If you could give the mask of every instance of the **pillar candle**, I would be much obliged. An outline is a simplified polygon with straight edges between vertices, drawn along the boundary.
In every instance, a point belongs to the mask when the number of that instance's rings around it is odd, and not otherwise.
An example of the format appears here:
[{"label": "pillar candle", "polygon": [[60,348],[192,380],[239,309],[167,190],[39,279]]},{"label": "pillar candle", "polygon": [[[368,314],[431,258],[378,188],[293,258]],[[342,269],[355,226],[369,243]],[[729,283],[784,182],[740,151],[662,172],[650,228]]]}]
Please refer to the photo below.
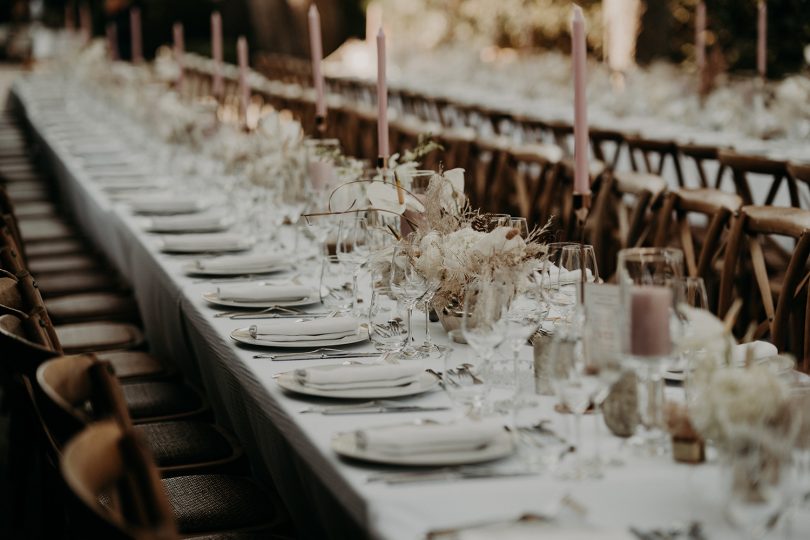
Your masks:
[{"label": "pillar candle", "polygon": [[184,43],[184,33],[183,24],[178,22],[173,24],[174,53],[174,57],[179,67],[178,77],[176,81],[176,87],[178,91],[182,90],[184,75],[184,56],[185,52]]},{"label": "pillar candle", "polygon": [[766,54],[767,52],[767,5],[764,0],[760,0],[758,6],[758,31],[757,54],[757,69],[759,76],[764,78],[766,76],[767,64]]},{"label": "pillar candle", "polygon": [[661,357],[669,355],[671,351],[670,324],[670,309],[672,305],[672,290],[666,286],[635,286],[631,291],[630,318],[630,353],[635,356],[650,357]]},{"label": "pillar candle", "polygon": [[142,30],[141,21],[141,13],[139,7],[133,7],[130,11],[131,54],[132,62],[135,63],[141,63],[143,59]]},{"label": "pillar candle", "polygon": [[323,54],[320,15],[314,2],[310,7],[308,14],[310,45],[314,85],[316,92],[316,115],[322,117],[326,117],[326,108],[324,92],[324,80],[321,66]]},{"label": "pillar candle", "polygon": [[109,22],[106,27],[106,35],[109,59],[112,61],[116,61],[119,60],[118,42],[117,27],[114,22]]},{"label": "pillar candle", "polygon": [[698,73],[701,75],[705,67],[706,57],[706,43],[705,39],[706,25],[706,4],[702,1],[697,4],[695,19],[695,57]]},{"label": "pillar candle", "polygon": [[248,81],[248,44],[245,36],[240,36],[237,42],[237,46],[239,73],[240,97],[243,119],[246,126],[247,124],[247,111],[250,100],[250,87]]},{"label": "pillar candle", "polygon": [[387,105],[386,58],[386,38],[382,27],[380,27],[377,36],[377,91],[378,113],[378,154],[386,161],[389,155],[389,137],[388,128]]},{"label": "pillar candle", "polygon": [[582,11],[579,6],[575,6],[572,23],[572,51],[574,90],[574,129],[575,149],[574,192],[580,194],[590,194],[590,183],[588,161],[588,152],[589,142],[587,116],[586,91],[586,55],[585,26]]},{"label": "pillar candle", "polygon": [[213,77],[212,92],[214,96],[221,97],[224,92],[224,87],[222,75],[223,50],[222,45],[222,24],[220,12],[214,12],[211,14],[212,58],[214,63],[213,68]]}]

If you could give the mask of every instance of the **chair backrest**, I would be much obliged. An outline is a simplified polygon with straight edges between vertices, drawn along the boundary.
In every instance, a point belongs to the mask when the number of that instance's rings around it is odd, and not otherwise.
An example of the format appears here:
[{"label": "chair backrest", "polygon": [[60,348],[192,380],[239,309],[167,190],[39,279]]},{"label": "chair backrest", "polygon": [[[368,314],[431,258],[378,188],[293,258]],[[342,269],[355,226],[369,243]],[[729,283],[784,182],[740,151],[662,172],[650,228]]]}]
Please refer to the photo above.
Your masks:
[{"label": "chair backrest", "polygon": [[51,345],[49,334],[45,327],[46,323],[39,308],[27,314],[6,307],[0,317],[0,350],[2,354],[0,358],[0,370],[7,375],[33,375],[38,366],[44,361],[61,353]]},{"label": "chair backrest", "polygon": [[[678,148],[674,141],[667,139],[652,139],[637,135],[628,134],[625,138],[629,151],[631,165],[634,171],[643,171],[661,176],[668,158],[672,161],[679,187],[685,187],[685,181],[680,161],[680,156]],[[639,153],[645,168],[639,167],[637,158]]]},{"label": "chair backrest", "polygon": [[178,536],[172,512],[153,459],[147,447],[134,431],[125,429],[113,421],[102,421],[89,426],[68,443],[62,456],[60,466],[64,481],[74,497],[75,509],[71,514],[71,532],[84,538],[103,538],[137,540],[175,540]]},{"label": "chair backrest", "polygon": [[727,167],[721,163],[718,162],[718,168],[715,174],[714,182],[710,184],[708,174],[705,166],[706,162],[714,162],[718,161],[718,146],[707,145],[696,143],[680,143],[677,148],[681,154],[693,160],[698,174],[700,186],[704,188],[713,187],[716,189],[720,189]]},{"label": "chair backrest", "polygon": [[563,153],[561,149],[553,145],[536,144],[514,145],[507,148],[505,167],[491,193],[496,205],[512,214],[527,218],[530,227],[536,225],[543,226],[551,217],[555,204],[560,202],[554,197],[559,193],[557,180]]},{"label": "chair backrest", "polygon": [[[810,357],[810,318],[807,289],[810,278],[807,267],[810,248],[810,211],[794,208],[759,206],[744,206],[735,217],[728,242],[721,281],[719,313],[722,317],[729,309],[733,301],[735,285],[742,286],[739,296],[744,300],[752,301],[755,297],[748,292],[752,287],[759,292],[759,303],[746,311],[752,314],[749,321],[743,320],[744,331],[743,340],[757,339],[767,334],[780,351],[789,351],[806,362]],[[762,238],[770,236],[790,237],[796,240],[796,245],[785,268],[768,268]],[[748,252],[753,279],[746,281],[746,268],[741,259],[744,251]],[[781,283],[778,290],[773,290],[770,279],[779,275]],[[764,320],[756,315],[764,312]]]},{"label": "chair backrest", "polygon": [[[800,208],[800,202],[797,184],[794,178],[788,173],[786,161],[739,153],[732,150],[718,150],[718,159],[722,165],[729,168],[732,172],[737,193],[747,205],[761,204],[772,205],[783,183],[787,184],[790,206]],[[770,176],[770,183],[766,197],[764,201],[754,201],[750,183],[752,174]]]}]

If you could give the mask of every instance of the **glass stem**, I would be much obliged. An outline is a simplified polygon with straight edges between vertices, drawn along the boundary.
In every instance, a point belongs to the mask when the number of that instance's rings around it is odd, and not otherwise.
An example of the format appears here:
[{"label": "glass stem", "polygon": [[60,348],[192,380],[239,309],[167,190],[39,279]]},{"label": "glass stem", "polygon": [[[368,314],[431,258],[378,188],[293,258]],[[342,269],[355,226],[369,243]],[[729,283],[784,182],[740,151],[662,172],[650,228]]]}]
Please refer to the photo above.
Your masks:
[{"label": "glass stem", "polygon": [[407,310],[407,328],[408,334],[407,336],[405,349],[410,351],[413,347],[412,346],[413,335],[412,337],[412,326],[411,324],[413,308],[413,304],[409,303]]},{"label": "glass stem", "polygon": [[581,423],[582,413],[578,411],[575,415],[575,439],[576,443],[575,456],[575,474],[579,477],[582,473],[582,461],[581,457],[582,453],[582,442]]},{"label": "glass stem", "polygon": [[429,300],[424,301],[425,315],[425,337],[424,344],[429,347],[431,344],[431,338],[429,324],[429,318],[430,304]]}]

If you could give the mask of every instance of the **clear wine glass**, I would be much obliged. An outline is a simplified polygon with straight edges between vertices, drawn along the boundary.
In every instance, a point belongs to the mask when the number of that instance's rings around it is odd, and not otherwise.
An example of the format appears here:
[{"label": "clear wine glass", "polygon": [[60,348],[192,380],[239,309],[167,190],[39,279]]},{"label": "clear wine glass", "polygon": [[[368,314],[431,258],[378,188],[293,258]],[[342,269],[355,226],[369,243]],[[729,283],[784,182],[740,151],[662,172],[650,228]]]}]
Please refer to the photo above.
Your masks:
[{"label": "clear wine glass", "polygon": [[579,274],[572,274],[571,270],[562,266],[563,248],[571,246],[579,247],[579,243],[567,242],[548,243],[546,255],[543,260],[542,281],[542,289],[544,298],[549,305],[549,318],[554,322],[555,326],[566,321],[577,301],[576,294],[576,281]]},{"label": "clear wine glass", "polygon": [[412,315],[414,307],[427,290],[427,284],[425,280],[417,271],[413,263],[412,245],[405,243],[395,247],[392,259],[390,277],[390,289],[407,308],[407,320],[408,336],[406,345],[401,351],[401,355],[407,358],[419,358],[423,356],[413,343],[412,323]]},{"label": "clear wine glass", "polygon": [[469,284],[466,288],[464,294],[464,304],[461,329],[464,338],[483,362],[487,363],[491,372],[495,349],[507,338],[507,316],[510,303],[514,291],[512,287],[502,283],[489,280],[482,280]]},{"label": "clear wine glass", "polygon": [[509,226],[518,230],[519,233],[522,238],[527,239],[529,235],[530,231],[526,217],[511,217],[509,222]]},{"label": "clear wine glass", "polygon": [[406,315],[406,309],[390,290],[390,286],[378,276],[374,276],[378,279],[373,279],[373,283],[369,311],[369,325],[371,341],[378,350],[385,351],[400,351],[405,345],[408,337],[408,333],[405,319]]},{"label": "clear wine glass", "polygon": [[464,342],[461,329],[456,329],[449,332],[450,340],[454,345],[445,349],[442,353],[444,357],[444,371],[442,377],[444,388],[453,403],[461,409],[464,415],[473,418],[481,418],[490,391],[491,363],[482,355],[470,355],[467,347],[455,344]]},{"label": "clear wine glass", "polygon": [[335,255],[330,255],[323,258],[320,284],[321,298],[323,304],[332,309],[343,312],[352,310],[354,300],[353,268],[348,264]]},{"label": "clear wine glass", "polygon": [[358,278],[361,269],[368,259],[370,247],[369,237],[369,228],[365,217],[359,214],[350,214],[342,216],[338,224],[336,239],[336,256],[353,268],[353,280],[354,288],[353,311],[357,314],[358,304]]}]

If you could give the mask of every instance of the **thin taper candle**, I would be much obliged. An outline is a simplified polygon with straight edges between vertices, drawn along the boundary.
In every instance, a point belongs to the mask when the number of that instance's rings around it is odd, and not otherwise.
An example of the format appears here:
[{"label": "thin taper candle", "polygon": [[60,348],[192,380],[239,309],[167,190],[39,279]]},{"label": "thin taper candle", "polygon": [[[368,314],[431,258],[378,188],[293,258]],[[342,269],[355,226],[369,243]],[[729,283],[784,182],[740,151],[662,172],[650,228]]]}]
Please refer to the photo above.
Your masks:
[{"label": "thin taper candle", "polygon": [[695,22],[695,57],[698,73],[701,75],[705,67],[706,59],[706,38],[705,34],[706,30],[706,4],[701,0],[696,7]]},{"label": "thin taper candle", "polygon": [[130,22],[131,44],[131,57],[133,63],[141,63],[143,59],[142,32],[141,17],[140,7],[133,7],[130,11]]},{"label": "thin taper candle", "polygon": [[388,128],[387,105],[386,58],[386,38],[382,27],[380,27],[377,37],[377,90],[378,112],[378,155],[383,161],[383,167],[386,166],[389,155],[389,139]]},{"label": "thin taper candle", "polygon": [[237,46],[239,73],[240,97],[241,107],[244,125],[247,125],[247,112],[250,99],[251,90],[248,81],[248,44],[245,36],[240,36],[237,42]]},{"label": "thin taper candle", "polygon": [[764,0],[760,0],[758,6],[758,31],[757,54],[757,70],[760,77],[765,78],[767,71],[767,5]]},{"label": "thin taper candle", "polygon": [[71,32],[75,30],[75,26],[74,13],[75,7],[72,1],[65,4],[65,13],[64,17],[65,23],[65,29]]},{"label": "thin taper candle", "polygon": [[92,16],[89,7],[87,3],[82,3],[79,10],[79,14],[82,36],[85,42],[91,41],[93,35],[92,24]]},{"label": "thin taper candle", "polygon": [[222,43],[222,22],[220,13],[216,11],[211,14],[212,53],[213,65],[213,73],[212,94],[217,97],[221,97],[224,92],[224,87],[222,75],[223,50]]},{"label": "thin taper candle", "polygon": [[588,161],[588,147],[589,141],[587,117],[586,90],[586,55],[585,28],[582,10],[579,6],[575,6],[572,21],[572,49],[574,92],[574,135],[575,149],[574,192],[580,194],[590,194],[590,183]]},{"label": "thin taper candle", "polygon": [[313,74],[313,80],[316,93],[316,115],[322,118],[326,116],[326,107],[324,91],[324,81],[322,69],[322,64],[323,52],[321,30],[321,24],[319,12],[314,2],[309,9],[308,16],[311,58]]},{"label": "thin taper candle", "polygon": [[184,33],[183,24],[178,22],[173,24],[174,52],[174,57],[179,67],[178,77],[176,81],[176,87],[178,91],[182,90],[184,78],[184,57],[185,53],[184,40]]},{"label": "thin taper candle", "polygon": [[117,27],[114,22],[109,22],[106,27],[106,35],[108,50],[109,59],[112,61],[116,61],[119,60],[118,42]]}]

